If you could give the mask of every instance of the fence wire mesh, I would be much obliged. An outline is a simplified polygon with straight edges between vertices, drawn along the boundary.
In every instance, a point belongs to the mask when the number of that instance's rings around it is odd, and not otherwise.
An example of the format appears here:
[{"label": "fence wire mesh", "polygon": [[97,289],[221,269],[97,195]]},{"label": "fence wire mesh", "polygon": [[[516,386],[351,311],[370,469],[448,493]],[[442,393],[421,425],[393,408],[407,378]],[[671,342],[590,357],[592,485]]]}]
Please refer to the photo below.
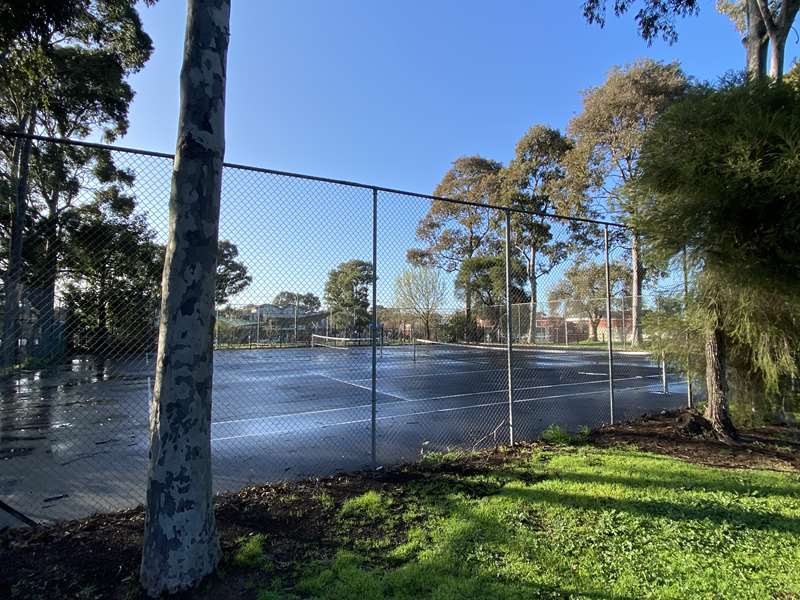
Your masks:
[{"label": "fence wire mesh", "polygon": [[[554,423],[571,431],[611,421],[610,387],[614,387],[616,420],[686,404],[685,364],[674,360],[662,367],[656,338],[647,331],[654,319],[681,319],[680,289],[635,294],[630,275],[631,239],[624,228],[612,227],[609,269],[611,296],[607,296],[601,225],[354,184],[226,164],[223,178],[217,275],[212,440],[215,489],[232,490],[250,484],[412,460],[428,452],[487,447],[510,442],[512,420],[514,441],[533,440]],[[167,239],[172,161],[171,156],[37,137],[32,148],[20,285],[10,305],[17,308],[2,342],[13,345],[13,363],[5,366],[0,409],[0,499],[37,520],[58,519],[132,506],[143,500],[147,458],[148,410],[153,391],[163,255]],[[3,138],[3,225],[4,298],[9,290],[9,248],[12,226],[13,138]],[[609,371],[609,337],[613,346],[614,372]],[[677,287],[675,274],[660,278]]]}]

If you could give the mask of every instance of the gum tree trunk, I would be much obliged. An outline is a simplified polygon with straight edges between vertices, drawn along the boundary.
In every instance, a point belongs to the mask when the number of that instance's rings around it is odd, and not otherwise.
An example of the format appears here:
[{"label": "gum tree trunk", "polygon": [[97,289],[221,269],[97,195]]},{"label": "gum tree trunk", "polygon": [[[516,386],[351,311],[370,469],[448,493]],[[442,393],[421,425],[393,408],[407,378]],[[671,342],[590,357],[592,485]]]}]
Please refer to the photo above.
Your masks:
[{"label": "gum tree trunk", "polygon": [[794,20],[800,8],[800,0],[783,0],[776,8],[777,14],[773,13],[768,0],[749,0],[748,7],[748,17],[752,26],[754,15],[750,4],[757,4],[756,9],[761,18],[760,25],[762,30],[765,31],[771,45],[769,72],[770,77],[778,81],[782,80],[783,74],[786,42]]},{"label": "gum tree trunk", "polygon": [[722,441],[731,441],[735,438],[736,433],[728,412],[728,405],[726,367],[726,343],[724,333],[717,325],[711,325],[707,329],[705,335],[706,379],[708,398],[704,416],[710,423],[715,435]]},{"label": "gum tree trunk", "polygon": [[[23,256],[24,230],[27,208],[29,166],[32,143],[32,138],[18,138],[15,143],[22,144],[18,156],[18,164],[13,166],[16,172],[16,184],[14,190],[14,212],[12,221],[8,265],[4,283],[5,293],[1,356],[2,370],[13,368],[16,360],[19,332],[18,321],[21,292],[20,284],[23,270]],[[28,117],[27,126],[27,134],[34,134],[37,112],[34,108]],[[19,131],[26,129],[24,123]]]},{"label": "gum tree trunk", "polygon": [[169,235],[162,281],[162,297],[155,385],[150,411],[150,447],[144,540],[139,580],[151,597],[190,588],[216,569],[221,554],[213,512],[210,429],[212,396],[214,304],[222,166],[224,154],[224,111],[226,64],[229,33],[230,0],[189,0],[183,62],[180,79],[180,116],[171,190]]},{"label": "gum tree trunk", "polygon": [[748,27],[743,42],[746,53],[746,70],[750,79],[758,79],[766,75],[767,67],[767,58],[768,40],[766,27],[756,0],[747,0],[747,13]]}]

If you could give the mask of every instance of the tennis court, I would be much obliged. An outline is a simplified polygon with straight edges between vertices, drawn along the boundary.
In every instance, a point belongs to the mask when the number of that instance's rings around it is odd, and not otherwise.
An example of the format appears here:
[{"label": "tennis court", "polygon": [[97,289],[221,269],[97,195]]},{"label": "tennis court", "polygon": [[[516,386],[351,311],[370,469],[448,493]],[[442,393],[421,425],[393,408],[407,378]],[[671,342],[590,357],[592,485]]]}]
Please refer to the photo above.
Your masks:
[{"label": "tennis court", "polygon": [[[38,520],[79,516],[99,509],[121,509],[143,498],[147,456],[148,401],[152,382],[152,357],[102,363],[78,359],[58,371],[28,375],[7,384],[2,394],[8,399],[0,415],[0,457],[3,462],[0,499]],[[372,448],[372,348],[359,346],[216,351],[212,432],[215,484],[219,491],[271,480],[326,474],[370,466]],[[427,451],[490,446],[508,441],[507,357],[503,348],[407,344],[379,348],[376,375],[375,443],[377,463],[386,464],[415,459]],[[608,356],[602,351],[566,349],[519,349],[514,351],[514,427],[516,440],[532,439],[553,422],[574,430],[583,425],[592,426],[609,421]],[[663,394],[660,368],[644,353],[615,353],[615,418],[619,420],[683,405],[686,390],[677,376],[667,376],[671,394]]]}]

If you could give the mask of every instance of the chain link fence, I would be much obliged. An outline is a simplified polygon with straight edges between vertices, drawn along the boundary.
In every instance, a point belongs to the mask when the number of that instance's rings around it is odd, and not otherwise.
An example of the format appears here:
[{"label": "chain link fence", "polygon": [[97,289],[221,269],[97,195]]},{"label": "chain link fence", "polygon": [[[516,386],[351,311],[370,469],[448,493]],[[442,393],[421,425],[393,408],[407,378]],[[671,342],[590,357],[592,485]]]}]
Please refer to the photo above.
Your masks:
[{"label": "chain link fence", "polygon": [[[331,473],[416,459],[426,452],[473,449],[534,439],[553,424],[571,431],[687,404],[683,365],[661,363],[650,329],[653,320],[681,312],[680,295],[631,292],[630,235],[620,227],[236,165],[224,166],[216,306],[212,440],[215,489],[231,490],[255,483]],[[32,148],[23,241],[23,264],[12,328],[2,343],[13,345],[13,363],[5,366],[0,409],[0,500],[37,520],[69,518],[136,505],[143,500],[147,462],[148,414],[155,368],[162,262],[167,236],[172,157],[168,155],[36,137]],[[3,145],[3,262],[7,276],[13,216],[14,138],[1,138]],[[661,278],[680,288],[675,274]],[[610,231],[608,261],[603,238]]]}]

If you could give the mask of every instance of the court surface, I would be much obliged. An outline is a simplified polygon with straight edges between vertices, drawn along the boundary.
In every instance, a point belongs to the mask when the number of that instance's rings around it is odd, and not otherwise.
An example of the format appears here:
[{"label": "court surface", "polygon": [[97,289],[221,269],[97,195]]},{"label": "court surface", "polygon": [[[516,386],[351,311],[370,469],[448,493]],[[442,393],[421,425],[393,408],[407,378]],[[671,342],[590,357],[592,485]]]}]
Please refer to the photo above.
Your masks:
[{"label": "court surface", "polygon": [[[77,360],[55,372],[30,374],[3,385],[0,412],[0,499],[35,519],[56,519],[133,506],[142,502],[146,477],[148,405],[152,383],[152,356],[126,361]],[[245,485],[370,467],[372,452],[371,348],[240,349],[215,352],[214,399],[211,430],[215,489],[238,489]],[[374,443],[377,465],[413,460],[424,452],[485,447],[509,441],[506,353],[498,349],[462,350],[407,346],[386,346],[377,363]],[[513,380],[513,417],[515,440],[533,440],[553,422],[573,430],[610,421],[607,354],[601,351],[522,349],[514,351]],[[677,376],[668,375],[669,393],[663,394],[660,367],[642,353],[615,353],[615,420],[622,420],[665,409],[676,408],[685,404],[685,386]]]}]

